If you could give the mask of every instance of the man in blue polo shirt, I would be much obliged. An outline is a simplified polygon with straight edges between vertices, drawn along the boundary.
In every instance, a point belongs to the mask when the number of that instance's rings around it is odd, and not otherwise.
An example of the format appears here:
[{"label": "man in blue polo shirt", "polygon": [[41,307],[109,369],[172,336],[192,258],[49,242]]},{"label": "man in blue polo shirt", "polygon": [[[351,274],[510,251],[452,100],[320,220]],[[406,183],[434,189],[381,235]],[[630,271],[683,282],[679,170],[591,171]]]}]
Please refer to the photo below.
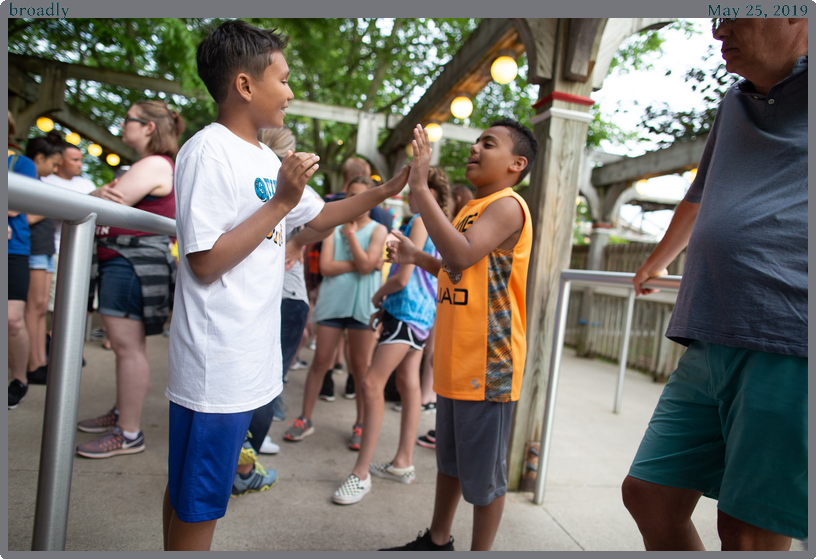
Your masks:
[{"label": "man in blue polo shirt", "polygon": [[788,550],[792,538],[807,539],[807,432],[808,228],[807,19],[715,19],[714,38],[720,41],[727,70],[745,78],[730,88],[719,108],[694,181],[661,242],[634,276],[636,293],[651,293],[640,285],[649,278],[666,274],[666,266],[688,245],[687,259],[675,309],[666,336],[689,347],[665,388],[622,488],[624,503],[639,526],[647,550],[704,550],[690,517],[701,495],[718,500],[718,530],[723,550]]}]

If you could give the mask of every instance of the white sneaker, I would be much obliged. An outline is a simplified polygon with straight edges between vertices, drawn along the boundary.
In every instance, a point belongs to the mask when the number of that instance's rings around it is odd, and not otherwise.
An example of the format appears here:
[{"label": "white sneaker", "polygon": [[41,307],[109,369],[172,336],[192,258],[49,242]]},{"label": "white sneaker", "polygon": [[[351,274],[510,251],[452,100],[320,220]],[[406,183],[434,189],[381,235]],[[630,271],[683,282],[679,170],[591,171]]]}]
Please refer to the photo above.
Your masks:
[{"label": "white sneaker", "polygon": [[267,435],[264,440],[260,449],[260,453],[265,454],[277,454],[280,450],[280,446],[271,441],[271,437]]},{"label": "white sneaker", "polygon": [[406,484],[414,483],[416,477],[414,465],[404,468],[397,468],[393,467],[392,463],[382,463],[372,462],[369,466],[369,472],[374,476],[395,481]]},{"label": "white sneaker", "polygon": [[299,359],[296,359],[292,364],[289,369],[292,370],[300,370],[307,369],[309,366],[306,362]]},{"label": "white sneaker", "polygon": [[350,474],[346,481],[333,493],[332,500],[334,503],[344,505],[358,503],[372,488],[371,476],[368,476],[364,481],[354,474]]},{"label": "white sneaker", "polygon": [[310,341],[309,345],[309,349],[313,351],[317,350],[316,349],[316,341],[314,338]]}]

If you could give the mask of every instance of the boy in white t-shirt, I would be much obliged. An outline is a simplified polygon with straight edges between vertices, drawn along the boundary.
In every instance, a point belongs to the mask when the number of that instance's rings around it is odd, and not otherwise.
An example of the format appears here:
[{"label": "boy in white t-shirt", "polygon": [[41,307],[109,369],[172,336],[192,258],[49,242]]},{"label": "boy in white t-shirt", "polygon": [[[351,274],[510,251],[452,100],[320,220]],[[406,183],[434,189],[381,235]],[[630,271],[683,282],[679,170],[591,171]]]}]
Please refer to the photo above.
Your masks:
[{"label": "boy in white t-shirt", "polygon": [[294,96],[288,84],[289,70],[282,53],[288,38],[237,20],[223,23],[199,45],[196,56],[199,75],[218,105],[218,118],[186,142],[177,156],[175,175],[176,216],[180,258],[169,350],[169,377],[166,395],[170,401],[168,484],[163,507],[165,550],[209,550],[217,519],[225,515],[241,449],[253,411],[281,393],[280,305],[285,251],[284,228],[305,225],[319,239],[330,229],[348,221],[401,191],[407,181],[408,167],[386,184],[355,197],[327,205],[302,191],[317,168],[317,155],[289,152],[282,164],[270,149],[257,141],[258,129],[283,127],[284,110]]}]

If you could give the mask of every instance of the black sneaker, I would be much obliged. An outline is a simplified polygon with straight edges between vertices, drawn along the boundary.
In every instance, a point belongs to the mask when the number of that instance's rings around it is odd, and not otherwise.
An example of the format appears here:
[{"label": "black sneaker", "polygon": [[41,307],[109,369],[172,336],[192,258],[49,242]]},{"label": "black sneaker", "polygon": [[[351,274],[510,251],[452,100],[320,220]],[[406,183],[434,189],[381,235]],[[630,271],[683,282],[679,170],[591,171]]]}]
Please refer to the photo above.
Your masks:
[{"label": "black sneaker", "polygon": [[324,377],[322,386],[319,394],[319,398],[324,401],[331,402],[335,400],[334,391],[334,383],[332,377],[332,372],[333,371],[329,370]]},{"label": "black sneaker", "polygon": [[27,380],[29,385],[33,384],[36,385],[43,385],[47,384],[47,377],[48,369],[47,365],[43,365],[34,371],[27,372]]},{"label": "black sneaker", "polygon": [[344,396],[347,399],[353,399],[356,397],[355,390],[355,385],[354,380],[351,374],[349,374],[347,380]]},{"label": "black sneaker", "polygon": [[18,405],[21,402],[25,399],[28,386],[16,379],[13,379],[9,385],[8,390],[8,409],[15,409]]},{"label": "black sneaker", "polygon": [[430,530],[427,528],[425,534],[419,533],[417,539],[403,546],[381,549],[378,551],[454,551],[453,541],[454,542],[453,536],[446,545],[439,546],[433,543],[431,539]]}]

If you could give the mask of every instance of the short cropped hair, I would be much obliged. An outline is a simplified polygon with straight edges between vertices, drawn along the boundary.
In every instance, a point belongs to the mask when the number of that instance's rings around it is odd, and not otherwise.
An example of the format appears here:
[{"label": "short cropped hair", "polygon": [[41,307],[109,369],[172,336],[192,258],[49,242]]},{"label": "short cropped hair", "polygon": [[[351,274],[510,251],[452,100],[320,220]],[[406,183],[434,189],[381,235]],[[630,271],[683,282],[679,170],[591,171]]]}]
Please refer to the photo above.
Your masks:
[{"label": "short cropped hair", "polygon": [[352,179],[361,175],[371,175],[371,167],[367,161],[358,157],[351,157],[346,159],[341,166],[341,172],[343,176],[343,179],[346,183]]},{"label": "short cropped hair", "polygon": [[198,74],[216,103],[220,105],[226,98],[231,82],[238,73],[244,71],[257,80],[262,80],[264,71],[272,62],[273,53],[282,51],[288,44],[288,36],[276,33],[276,29],[268,30],[260,29],[240,20],[231,20],[223,23],[209,33],[208,37],[199,44],[196,54]]},{"label": "short cropped hair", "polygon": [[522,170],[516,183],[519,184],[527,175],[532,167],[536,154],[538,146],[538,142],[530,129],[515,120],[507,118],[503,118],[490,123],[490,127],[500,126],[508,128],[513,144],[513,155],[526,157],[527,161],[527,166]]}]

